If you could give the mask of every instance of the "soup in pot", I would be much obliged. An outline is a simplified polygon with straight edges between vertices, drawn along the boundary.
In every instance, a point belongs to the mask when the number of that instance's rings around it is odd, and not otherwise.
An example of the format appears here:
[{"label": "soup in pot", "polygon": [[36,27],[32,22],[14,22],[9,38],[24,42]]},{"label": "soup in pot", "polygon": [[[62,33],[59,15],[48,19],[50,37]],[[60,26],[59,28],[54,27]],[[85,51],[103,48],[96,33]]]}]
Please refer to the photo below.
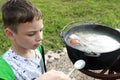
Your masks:
[{"label": "soup in pot", "polygon": [[95,53],[101,53],[113,51],[119,48],[120,48],[120,43],[118,41],[111,37],[107,35],[94,33],[87,32],[83,33],[85,32],[75,32],[71,34],[70,34],[68,38],[68,41],[70,45],[80,50],[84,51],[88,53],[94,52]]}]

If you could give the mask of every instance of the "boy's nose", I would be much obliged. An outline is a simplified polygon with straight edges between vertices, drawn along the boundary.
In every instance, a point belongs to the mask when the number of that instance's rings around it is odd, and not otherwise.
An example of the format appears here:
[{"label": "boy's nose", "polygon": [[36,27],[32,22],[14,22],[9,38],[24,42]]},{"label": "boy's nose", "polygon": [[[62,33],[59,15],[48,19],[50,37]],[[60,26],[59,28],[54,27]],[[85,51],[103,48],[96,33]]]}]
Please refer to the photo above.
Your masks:
[{"label": "boy's nose", "polygon": [[41,33],[37,34],[36,39],[37,42],[42,40],[43,39],[43,35],[44,34]]}]

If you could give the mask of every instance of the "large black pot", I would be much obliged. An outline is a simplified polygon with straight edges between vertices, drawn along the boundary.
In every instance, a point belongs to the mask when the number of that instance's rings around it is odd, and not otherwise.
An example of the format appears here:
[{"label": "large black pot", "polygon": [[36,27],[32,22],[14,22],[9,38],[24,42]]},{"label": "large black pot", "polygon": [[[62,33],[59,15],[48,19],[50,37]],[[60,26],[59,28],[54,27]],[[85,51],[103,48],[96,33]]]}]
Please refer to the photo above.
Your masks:
[{"label": "large black pot", "polygon": [[84,25],[79,25],[73,26],[67,30],[61,33],[62,37],[67,49],[68,55],[73,64],[77,61],[77,60],[82,59],[86,62],[86,64],[84,68],[85,69],[97,70],[106,68],[112,65],[120,54],[120,48],[118,48],[115,50],[107,52],[104,52],[100,53],[100,55],[99,56],[94,53],[93,52],[92,56],[90,55],[86,52],[78,49],[71,45],[70,44],[68,39],[70,34],[73,34],[75,32],[81,32],[85,33],[88,32],[92,33],[90,32],[97,34],[95,33],[105,35],[110,37],[114,39],[120,43],[120,32],[110,27],[104,26],[105,25],[93,24],[86,24]]}]

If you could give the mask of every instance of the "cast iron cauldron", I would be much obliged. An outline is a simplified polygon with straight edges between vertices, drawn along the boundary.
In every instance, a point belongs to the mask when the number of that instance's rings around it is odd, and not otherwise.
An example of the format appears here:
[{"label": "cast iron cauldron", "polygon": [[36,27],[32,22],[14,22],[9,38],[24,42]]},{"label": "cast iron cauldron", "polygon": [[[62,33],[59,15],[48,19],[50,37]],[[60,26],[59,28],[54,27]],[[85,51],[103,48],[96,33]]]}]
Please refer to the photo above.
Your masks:
[{"label": "cast iron cauldron", "polygon": [[[120,46],[113,50],[107,51],[99,52],[99,54],[93,51],[89,52],[87,52],[83,50],[81,50],[70,44],[70,40],[69,37],[70,35],[75,33],[77,32],[79,32],[77,33],[82,32],[84,36],[84,33],[92,34],[96,34],[100,35],[99,34],[103,36],[107,36],[113,39],[119,43],[120,43],[120,32],[110,27],[98,24],[86,24],[82,25],[78,24],[80,25],[69,25],[73,27],[71,27],[67,30],[63,32],[61,32],[61,35],[67,49],[68,55],[73,64],[77,61],[77,60],[82,59],[86,62],[86,64],[84,68],[85,69],[97,70],[106,68],[110,66],[114,63],[116,59],[120,54]],[[104,43],[108,43],[108,44],[110,43],[106,42]],[[83,42],[85,43],[87,42],[84,42],[84,39]],[[98,45],[101,44],[100,42]]]}]

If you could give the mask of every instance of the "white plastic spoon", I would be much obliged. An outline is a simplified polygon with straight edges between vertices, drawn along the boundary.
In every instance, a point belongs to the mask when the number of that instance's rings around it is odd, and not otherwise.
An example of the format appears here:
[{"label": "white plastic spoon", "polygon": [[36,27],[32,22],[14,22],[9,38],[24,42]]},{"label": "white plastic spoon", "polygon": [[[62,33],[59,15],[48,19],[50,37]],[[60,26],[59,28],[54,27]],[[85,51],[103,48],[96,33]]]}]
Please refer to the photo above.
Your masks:
[{"label": "white plastic spoon", "polygon": [[67,75],[69,76],[73,73],[75,69],[83,69],[85,66],[85,61],[83,60],[78,60],[74,63],[74,67]]}]

